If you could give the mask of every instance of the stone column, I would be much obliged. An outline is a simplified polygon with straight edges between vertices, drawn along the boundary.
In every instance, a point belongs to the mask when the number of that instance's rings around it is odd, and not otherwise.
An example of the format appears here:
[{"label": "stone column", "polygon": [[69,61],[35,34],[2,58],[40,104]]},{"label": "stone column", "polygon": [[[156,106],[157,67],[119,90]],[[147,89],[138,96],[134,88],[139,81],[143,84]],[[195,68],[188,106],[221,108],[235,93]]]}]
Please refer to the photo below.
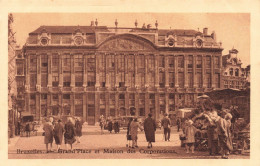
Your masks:
[{"label": "stone column", "polygon": [[184,88],[188,88],[188,68],[187,67],[188,55],[185,55],[184,53]]},{"label": "stone column", "polygon": [[155,56],[155,88],[159,88],[159,72],[158,65],[159,57],[157,53]]},{"label": "stone column", "polygon": [[145,117],[147,117],[150,112],[149,98],[149,94],[148,91],[146,91],[145,96]]},{"label": "stone column", "polygon": [[124,57],[125,61],[125,87],[129,87],[129,83],[128,74],[128,62],[127,64],[128,60],[128,56],[126,53]]},{"label": "stone column", "polygon": [[[87,111],[86,107],[87,103],[86,98],[86,93],[84,93],[83,96],[83,118],[84,122],[87,121],[86,117]],[[85,67],[84,66],[84,68],[85,68]]]},{"label": "stone column", "polygon": [[213,88],[217,87],[214,85],[216,85],[215,78],[214,69],[215,71],[215,64],[214,60],[215,56],[211,55],[211,87]]},{"label": "stone column", "polygon": [[41,55],[40,54],[36,54],[37,56],[37,82],[36,86],[42,87],[41,86]]},{"label": "stone column", "polygon": [[205,84],[205,76],[206,72],[205,65],[205,60],[206,56],[204,55],[202,55],[202,87],[205,88],[208,86]]},{"label": "stone column", "polygon": [[98,125],[100,114],[100,93],[99,92],[95,92],[95,125]]},{"label": "stone column", "polygon": [[106,88],[110,88],[111,87],[110,83],[109,72],[110,72],[108,68],[109,67],[109,63],[107,62],[109,62],[107,56],[109,54],[105,54],[106,60],[105,58],[106,64]]},{"label": "stone column", "polygon": [[48,88],[52,87],[52,54],[49,54],[48,57],[48,83],[47,87],[50,87]]},{"label": "stone column", "polygon": [[63,87],[63,64],[62,55],[64,54],[59,54],[59,87]]},{"label": "stone column", "polygon": [[138,116],[139,114],[139,93],[136,92],[135,95],[135,107],[136,109],[135,116]]},{"label": "stone column", "polygon": [[140,78],[138,76],[138,71],[137,73],[138,68],[137,63],[138,65],[137,61],[138,63],[138,54],[136,54],[134,55],[135,59],[134,58],[135,62],[134,60],[135,64],[135,87],[139,87],[140,85],[138,83]]},{"label": "stone column", "polygon": [[148,61],[149,55],[145,55],[145,87],[149,87],[149,83],[148,74]]},{"label": "stone column", "polygon": [[178,56],[174,56],[174,60],[175,74],[175,88],[178,88],[179,87],[178,78]]},{"label": "stone column", "polygon": [[48,93],[47,95],[47,99],[46,103],[47,107],[47,112],[51,114],[52,114],[52,108],[51,106],[50,108],[52,99],[51,96],[52,98],[51,94]]},{"label": "stone column", "polygon": [[100,87],[99,74],[99,63],[100,55],[96,53],[95,59],[96,61],[96,72],[95,77],[96,75],[96,80],[95,87],[98,88]]},{"label": "stone column", "polygon": [[105,105],[106,117],[108,118],[110,115],[110,105],[109,100],[110,96],[109,98],[109,92],[107,92],[105,93],[105,97],[106,107]]},{"label": "stone column", "polygon": [[73,89],[75,86],[75,74],[74,61],[74,55],[72,54],[70,54],[71,58],[71,85],[70,85]]},{"label": "stone column", "polygon": [[119,101],[119,94],[117,91],[115,94],[115,117],[118,117]]},{"label": "stone column", "polygon": [[[41,109],[40,93],[36,93],[36,97],[35,97],[35,115],[37,115],[38,113],[41,113],[41,110],[40,110]],[[37,113],[37,112],[39,112]],[[40,116],[41,116],[41,115]]]},{"label": "stone column", "polygon": [[159,93],[157,93],[159,92],[155,93],[155,108],[154,112],[155,110],[155,114],[154,117],[156,121],[157,119],[158,121],[160,112],[159,101]]},{"label": "stone column", "polygon": [[169,93],[165,93],[165,103],[166,107],[165,105],[166,113],[169,114]]},{"label": "stone column", "polygon": [[166,54],[164,60],[165,58],[165,87],[168,88],[169,86],[169,56],[167,55]]},{"label": "stone column", "polygon": [[26,62],[26,74],[25,81],[25,85],[28,89],[29,91],[30,83],[30,58],[31,54],[29,57],[28,53],[25,60]]},{"label": "stone column", "polygon": [[73,92],[70,96],[70,102],[71,106],[70,111],[71,116],[74,116],[75,114],[75,95]]},{"label": "stone column", "polygon": [[125,94],[125,106],[126,116],[129,116],[130,115],[129,104],[129,94],[127,91]]},{"label": "stone column", "polygon": [[220,88],[224,88],[223,81],[222,77],[223,79],[222,72],[222,53],[221,53],[217,54],[217,55],[219,59],[219,64],[220,74],[219,72],[220,76]]},{"label": "stone column", "polygon": [[197,83],[196,70],[196,58],[197,58],[194,54],[193,57],[193,87],[196,88],[197,88]]}]

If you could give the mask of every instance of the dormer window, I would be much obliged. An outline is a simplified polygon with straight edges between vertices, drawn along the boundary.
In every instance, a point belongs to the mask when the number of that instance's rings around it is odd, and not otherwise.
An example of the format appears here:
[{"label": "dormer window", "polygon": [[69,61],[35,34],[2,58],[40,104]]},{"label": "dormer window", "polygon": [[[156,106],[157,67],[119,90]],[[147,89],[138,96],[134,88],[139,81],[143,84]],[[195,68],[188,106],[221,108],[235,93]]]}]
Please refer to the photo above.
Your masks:
[{"label": "dormer window", "polygon": [[75,45],[82,45],[84,41],[82,37],[75,37],[75,41],[74,39]]},{"label": "dormer window", "polygon": [[203,45],[203,41],[199,39],[197,40],[196,41],[196,47],[201,48]]},{"label": "dormer window", "polygon": [[45,46],[46,45],[48,44],[48,39],[46,38],[42,38],[40,41],[41,45]]},{"label": "dormer window", "polygon": [[233,76],[233,68],[230,68],[229,70],[230,76]]}]

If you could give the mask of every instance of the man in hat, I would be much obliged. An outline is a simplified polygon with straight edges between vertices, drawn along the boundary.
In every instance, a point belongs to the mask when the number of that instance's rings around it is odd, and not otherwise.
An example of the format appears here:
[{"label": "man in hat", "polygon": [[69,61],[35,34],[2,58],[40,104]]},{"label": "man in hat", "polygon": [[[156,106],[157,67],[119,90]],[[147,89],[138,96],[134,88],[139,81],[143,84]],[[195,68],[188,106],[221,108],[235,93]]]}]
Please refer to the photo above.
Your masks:
[{"label": "man in hat", "polygon": [[161,124],[164,129],[164,135],[165,141],[170,141],[170,131],[171,133],[170,125],[170,121],[166,112],[164,115],[164,117],[161,121]]}]

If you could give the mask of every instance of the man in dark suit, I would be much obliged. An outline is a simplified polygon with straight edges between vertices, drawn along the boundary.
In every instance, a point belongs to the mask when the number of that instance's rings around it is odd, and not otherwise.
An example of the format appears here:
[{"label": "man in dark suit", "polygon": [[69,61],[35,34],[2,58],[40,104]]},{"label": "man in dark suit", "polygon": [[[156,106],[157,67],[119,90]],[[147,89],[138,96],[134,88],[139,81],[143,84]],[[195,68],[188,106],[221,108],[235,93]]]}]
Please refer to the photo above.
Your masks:
[{"label": "man in dark suit", "polygon": [[164,129],[164,133],[165,141],[170,141],[170,131],[171,133],[170,125],[170,121],[168,117],[166,116],[168,116],[166,112],[164,115],[164,117],[161,121],[161,124]]}]

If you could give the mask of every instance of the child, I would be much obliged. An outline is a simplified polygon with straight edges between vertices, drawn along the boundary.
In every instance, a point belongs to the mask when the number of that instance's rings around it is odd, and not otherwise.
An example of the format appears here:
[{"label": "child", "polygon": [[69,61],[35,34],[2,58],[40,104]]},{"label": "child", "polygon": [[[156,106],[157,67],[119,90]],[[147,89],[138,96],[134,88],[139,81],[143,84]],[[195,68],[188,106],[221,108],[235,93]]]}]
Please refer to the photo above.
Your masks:
[{"label": "child", "polygon": [[193,125],[193,121],[192,120],[188,120],[187,125],[185,128],[185,134],[186,138],[185,142],[186,154],[187,152],[188,154],[190,149],[193,154],[194,152],[194,148],[195,138],[195,134],[197,130]]}]

